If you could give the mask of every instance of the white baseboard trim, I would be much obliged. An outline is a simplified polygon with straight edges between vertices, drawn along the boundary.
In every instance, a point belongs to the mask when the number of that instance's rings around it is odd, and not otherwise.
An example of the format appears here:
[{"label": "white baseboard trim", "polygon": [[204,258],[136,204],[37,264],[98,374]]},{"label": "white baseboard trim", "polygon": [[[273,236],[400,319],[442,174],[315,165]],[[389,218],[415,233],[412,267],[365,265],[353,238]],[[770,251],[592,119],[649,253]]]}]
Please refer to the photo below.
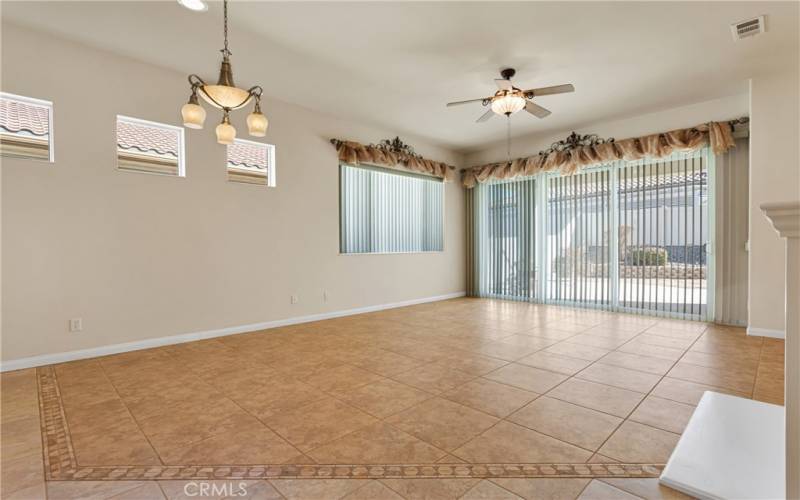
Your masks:
[{"label": "white baseboard trim", "polygon": [[785,339],[785,331],[781,330],[775,330],[767,329],[752,327],[747,327],[747,336],[757,336],[774,338]]},{"label": "white baseboard trim", "polygon": [[323,313],[250,324],[156,338],[66,352],[29,357],[6,361],[0,363],[0,372],[10,371],[108,355],[200,340],[291,325],[366,313],[431,302],[446,300],[465,296],[467,292],[458,292],[448,294],[409,300],[405,301]]}]

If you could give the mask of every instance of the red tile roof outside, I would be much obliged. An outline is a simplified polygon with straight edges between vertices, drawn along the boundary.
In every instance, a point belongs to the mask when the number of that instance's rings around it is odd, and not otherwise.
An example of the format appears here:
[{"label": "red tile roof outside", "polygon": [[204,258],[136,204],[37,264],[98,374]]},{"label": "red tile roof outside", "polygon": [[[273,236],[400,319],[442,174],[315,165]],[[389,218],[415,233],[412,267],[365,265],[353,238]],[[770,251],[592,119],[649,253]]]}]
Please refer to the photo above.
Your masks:
[{"label": "red tile roof outside", "polygon": [[117,119],[117,144],[120,149],[129,150],[135,150],[142,153],[154,153],[160,155],[167,155],[177,158],[179,145],[179,131],[170,129],[127,121],[122,119]]},{"label": "red tile roof outside", "polygon": [[236,141],[232,144],[227,146],[227,161],[229,165],[234,167],[254,169],[266,171],[268,167],[268,148],[266,144],[262,144],[240,141]]},{"label": "red tile roof outside", "polygon": [[0,99],[0,128],[10,133],[24,135],[25,133],[40,137],[49,135],[49,111],[47,107],[39,105],[25,103],[5,97]]}]

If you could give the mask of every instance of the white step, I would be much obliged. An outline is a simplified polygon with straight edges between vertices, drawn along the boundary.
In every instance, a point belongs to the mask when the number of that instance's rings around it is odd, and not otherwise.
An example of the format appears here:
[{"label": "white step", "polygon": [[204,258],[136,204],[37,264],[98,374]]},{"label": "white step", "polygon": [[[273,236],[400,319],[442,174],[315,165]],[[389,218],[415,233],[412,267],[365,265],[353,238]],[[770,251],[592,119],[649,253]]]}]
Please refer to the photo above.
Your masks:
[{"label": "white step", "polygon": [[707,391],[702,397],[668,462],[660,478],[661,483],[689,495],[704,499],[785,499],[785,448],[784,407],[743,398]]}]

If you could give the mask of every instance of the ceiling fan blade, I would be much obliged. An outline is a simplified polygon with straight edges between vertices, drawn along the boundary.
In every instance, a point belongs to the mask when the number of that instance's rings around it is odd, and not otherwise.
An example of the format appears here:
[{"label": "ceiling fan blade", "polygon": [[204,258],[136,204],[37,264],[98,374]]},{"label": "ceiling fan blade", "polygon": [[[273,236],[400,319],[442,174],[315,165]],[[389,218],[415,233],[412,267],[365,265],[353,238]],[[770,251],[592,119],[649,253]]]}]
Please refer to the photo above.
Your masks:
[{"label": "ceiling fan blade", "polygon": [[552,112],[530,101],[528,101],[525,107],[526,111],[530,113],[539,118],[544,118],[551,114]]},{"label": "ceiling fan blade", "polygon": [[445,105],[449,107],[466,104],[474,102],[480,102],[485,100],[489,98],[480,98],[478,99],[473,99],[460,101],[450,102]]},{"label": "ceiling fan blade", "polygon": [[572,84],[562,84],[564,85],[559,85],[527,90],[524,92],[526,95],[537,96],[541,96],[573,92],[576,90]]},{"label": "ceiling fan blade", "polygon": [[496,79],[494,80],[499,90],[510,90],[512,89],[512,85],[510,81],[511,80],[503,79]]},{"label": "ceiling fan blade", "polygon": [[480,123],[488,121],[495,114],[493,110],[489,109],[488,111],[479,117],[476,121],[476,123]]}]

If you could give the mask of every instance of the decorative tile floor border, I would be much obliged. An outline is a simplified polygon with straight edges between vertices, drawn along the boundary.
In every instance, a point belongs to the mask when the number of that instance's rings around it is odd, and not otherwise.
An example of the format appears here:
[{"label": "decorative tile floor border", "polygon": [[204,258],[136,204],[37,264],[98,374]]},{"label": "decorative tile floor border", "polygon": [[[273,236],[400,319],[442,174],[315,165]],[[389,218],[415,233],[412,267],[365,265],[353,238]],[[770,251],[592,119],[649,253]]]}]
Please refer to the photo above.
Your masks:
[{"label": "decorative tile floor border", "polygon": [[316,464],[289,464],[150,466],[122,465],[116,466],[80,466],[77,462],[72,444],[54,368],[48,366],[37,368],[40,414],[46,479],[50,481],[142,480],[280,479],[285,478],[331,479],[430,478],[548,478],[659,477],[664,464],[581,463],[575,464],[465,464],[338,464],[334,465]]}]

